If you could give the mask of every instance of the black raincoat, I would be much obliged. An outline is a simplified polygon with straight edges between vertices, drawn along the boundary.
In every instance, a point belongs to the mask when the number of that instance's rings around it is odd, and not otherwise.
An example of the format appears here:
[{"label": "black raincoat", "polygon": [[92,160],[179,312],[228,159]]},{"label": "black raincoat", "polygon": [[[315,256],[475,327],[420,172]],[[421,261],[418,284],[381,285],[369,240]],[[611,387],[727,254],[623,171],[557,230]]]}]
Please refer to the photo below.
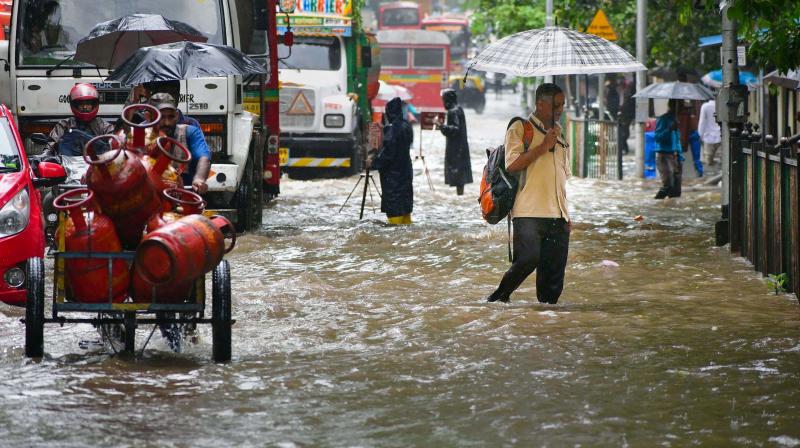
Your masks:
[{"label": "black raincoat", "polygon": [[445,183],[450,186],[462,186],[473,181],[467,134],[465,115],[461,107],[456,103],[455,96],[455,92],[453,92],[453,98],[448,98],[447,94],[443,97],[447,110],[446,123],[441,126],[441,132],[446,138],[445,161],[444,171]]},{"label": "black raincoat", "polygon": [[381,210],[389,217],[403,216],[412,212],[413,204],[413,191],[412,180],[413,174],[410,148],[413,141],[413,131],[410,125],[403,116],[401,98],[394,98],[385,106],[385,115],[388,123],[383,130],[383,139],[382,146],[372,163],[371,168],[379,171],[382,191]]}]

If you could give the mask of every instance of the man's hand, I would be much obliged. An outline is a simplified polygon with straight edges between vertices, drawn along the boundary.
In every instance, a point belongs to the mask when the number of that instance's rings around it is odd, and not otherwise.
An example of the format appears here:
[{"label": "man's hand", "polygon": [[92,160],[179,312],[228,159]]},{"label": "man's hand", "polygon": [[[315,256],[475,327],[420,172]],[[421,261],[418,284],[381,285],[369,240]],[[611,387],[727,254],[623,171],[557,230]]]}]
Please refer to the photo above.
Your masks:
[{"label": "man's hand", "polygon": [[548,130],[543,141],[543,145],[545,150],[549,150],[553,149],[556,144],[557,140],[561,133],[561,129],[559,125],[555,125],[554,127]]},{"label": "man's hand", "polygon": [[192,182],[192,189],[197,193],[201,195],[205,194],[208,190],[207,182],[203,179],[195,178]]}]

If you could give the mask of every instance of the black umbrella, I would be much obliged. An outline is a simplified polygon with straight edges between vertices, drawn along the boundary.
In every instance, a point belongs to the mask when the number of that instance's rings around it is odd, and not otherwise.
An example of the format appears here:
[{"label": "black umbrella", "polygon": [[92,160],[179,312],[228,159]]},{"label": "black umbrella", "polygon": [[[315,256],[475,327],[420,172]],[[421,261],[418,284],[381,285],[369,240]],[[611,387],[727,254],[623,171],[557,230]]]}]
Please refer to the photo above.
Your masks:
[{"label": "black umbrella", "polygon": [[269,75],[269,71],[263,65],[236,49],[228,46],[188,42],[179,42],[143,48],[138,50],[116,69],[106,81],[117,81],[125,85],[136,85],[148,82],[177,80],[235,75]]},{"label": "black umbrella", "polygon": [[91,30],[89,34],[78,42],[74,60],[85,62],[104,68],[116,68],[139,48],[182,41],[206,42],[207,38],[198,30],[183,22],[167,19],[160,15],[152,14],[134,14],[98,24]]}]

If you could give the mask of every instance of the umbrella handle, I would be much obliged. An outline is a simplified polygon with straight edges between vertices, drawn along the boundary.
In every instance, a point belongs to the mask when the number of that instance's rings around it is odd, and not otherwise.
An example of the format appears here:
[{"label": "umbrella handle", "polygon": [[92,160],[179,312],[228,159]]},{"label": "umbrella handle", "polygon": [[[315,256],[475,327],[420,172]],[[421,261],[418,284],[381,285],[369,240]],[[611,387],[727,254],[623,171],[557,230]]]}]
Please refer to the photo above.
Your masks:
[{"label": "umbrella handle", "polygon": [[[147,104],[131,104],[123,109],[121,117],[124,123],[132,127],[142,129],[154,126],[156,124],[160,121],[161,117],[160,111],[154,106]],[[127,118],[128,113],[137,110],[145,110],[151,113],[154,118],[152,120],[139,123],[134,123]]]}]

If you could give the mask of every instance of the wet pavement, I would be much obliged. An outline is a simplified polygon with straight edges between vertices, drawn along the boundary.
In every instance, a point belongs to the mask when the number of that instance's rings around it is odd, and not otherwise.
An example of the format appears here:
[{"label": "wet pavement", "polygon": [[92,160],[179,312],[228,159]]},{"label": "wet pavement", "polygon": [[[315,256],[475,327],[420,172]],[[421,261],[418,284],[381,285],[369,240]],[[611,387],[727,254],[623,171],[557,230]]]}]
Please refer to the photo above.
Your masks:
[{"label": "wet pavement", "polygon": [[[98,337],[90,325],[46,326],[44,360],[24,359],[23,310],[0,305],[0,446],[647,446],[800,446],[800,309],[793,295],[774,295],[748,263],[714,246],[713,225],[719,214],[719,190],[697,182],[685,188],[683,198],[658,202],[652,199],[658,184],[651,180],[602,181],[572,178],[567,185],[574,225],[564,292],[557,306],[537,304],[533,277],[505,304],[483,303],[507,267],[505,223],[493,226],[482,222],[476,198],[486,147],[499,144],[509,116],[517,113],[516,98],[507,93],[503,102],[490,102],[482,115],[467,111],[475,181],[461,198],[442,183],[443,136],[424,130],[423,149],[436,191],[429,191],[420,161],[416,161],[413,226],[387,227],[384,216],[367,206],[364,220],[358,221],[359,196],[337,213],[358,178],[283,183],[281,196],[264,210],[264,228],[241,238],[229,257],[232,267],[235,317],[233,362],[221,366],[210,362],[210,328],[199,328],[200,340],[176,355],[156,336],[140,360],[111,356],[109,347],[79,348],[80,341]],[[140,345],[151,329],[142,327],[136,335]]]}]

